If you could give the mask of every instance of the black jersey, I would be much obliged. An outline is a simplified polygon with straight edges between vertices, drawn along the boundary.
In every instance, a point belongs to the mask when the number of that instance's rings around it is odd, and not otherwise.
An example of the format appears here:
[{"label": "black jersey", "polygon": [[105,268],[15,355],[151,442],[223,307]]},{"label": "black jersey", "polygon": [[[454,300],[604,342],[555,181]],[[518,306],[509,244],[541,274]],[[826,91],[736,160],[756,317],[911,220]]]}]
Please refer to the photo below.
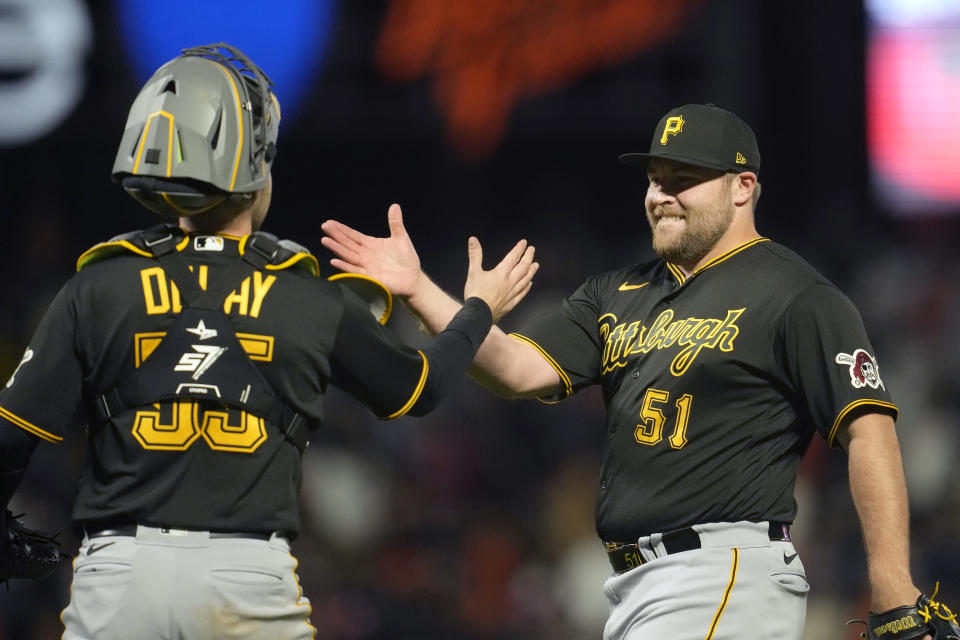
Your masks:
[{"label": "black jersey", "polygon": [[676,266],[660,260],[591,277],[554,312],[538,319],[515,336],[533,344],[559,372],[563,391],[547,401],[559,400],[595,382],[601,384],[607,413],[596,516],[598,533],[604,541],[629,541],[651,532],[666,531],[702,522],[792,520],[797,512],[793,494],[795,473],[815,429],[834,447],[836,433],[844,418],[860,408],[897,414],[882,379],[859,313],[845,295],[792,251],[761,237],[711,261],[686,278]]},{"label": "black jersey", "polygon": [[[150,253],[124,240],[106,244],[120,254],[98,261],[82,258],[79,272],[65,284],[47,311],[17,370],[0,394],[0,417],[49,442],[61,442],[66,429],[89,419],[88,452],[75,503],[74,518],[78,523],[128,522],[189,529],[257,532],[284,531],[293,536],[298,530],[297,497],[301,477],[300,453],[273,425],[253,413],[185,396],[123,411],[102,422],[92,419],[97,394],[128,379],[159,349],[184,309],[179,290]],[[366,303],[344,286],[319,279],[316,259],[307,252],[288,252],[285,261],[252,270],[222,302],[222,310],[242,349],[274,393],[313,426],[322,421],[325,390],[330,383],[342,387],[384,419],[416,412],[432,377],[443,374],[441,364],[428,362],[428,345],[421,351],[404,345],[373,317]],[[248,238],[188,235],[176,247],[201,289],[240,259]],[[218,331],[201,322],[186,329],[195,336],[175,367],[197,373],[198,386],[207,380],[199,375],[223,350],[204,341]],[[474,351],[489,327],[489,311],[487,319]],[[463,356],[464,369],[472,356],[472,351]]]}]

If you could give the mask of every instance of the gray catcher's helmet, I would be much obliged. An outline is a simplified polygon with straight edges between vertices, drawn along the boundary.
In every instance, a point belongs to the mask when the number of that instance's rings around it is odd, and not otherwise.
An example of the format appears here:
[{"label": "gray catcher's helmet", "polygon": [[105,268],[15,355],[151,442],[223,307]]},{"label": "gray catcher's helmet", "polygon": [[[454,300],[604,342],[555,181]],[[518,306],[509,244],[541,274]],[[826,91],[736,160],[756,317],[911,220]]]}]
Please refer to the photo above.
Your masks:
[{"label": "gray catcher's helmet", "polygon": [[183,54],[161,66],[147,82],[133,102],[112,171],[113,178],[121,182],[126,191],[146,207],[158,213],[175,217],[200,213],[215,207],[229,198],[241,198],[266,186],[270,168],[275,156],[280,114],[279,103],[271,90],[272,82],[256,65],[239,50],[223,42],[183,50]]}]

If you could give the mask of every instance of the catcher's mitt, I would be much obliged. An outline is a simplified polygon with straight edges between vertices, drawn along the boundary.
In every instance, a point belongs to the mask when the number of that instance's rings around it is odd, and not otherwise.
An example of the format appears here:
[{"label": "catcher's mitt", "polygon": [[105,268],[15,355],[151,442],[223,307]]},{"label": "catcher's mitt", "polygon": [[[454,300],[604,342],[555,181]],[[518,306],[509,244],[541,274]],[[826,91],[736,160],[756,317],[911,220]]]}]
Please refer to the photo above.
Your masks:
[{"label": "catcher's mitt", "polygon": [[61,553],[60,543],[56,539],[56,535],[50,536],[30,529],[22,525],[18,520],[23,514],[15,516],[8,509],[4,517],[0,517],[0,584],[6,583],[11,579],[42,580],[52,573],[66,555]]},{"label": "catcher's mitt", "polygon": [[930,598],[923,594],[919,596],[915,605],[898,607],[879,613],[869,613],[866,631],[860,636],[869,640],[910,640],[928,635],[935,640],[960,640],[960,627],[957,623],[956,616],[946,605],[935,600],[939,586],[938,582]]}]

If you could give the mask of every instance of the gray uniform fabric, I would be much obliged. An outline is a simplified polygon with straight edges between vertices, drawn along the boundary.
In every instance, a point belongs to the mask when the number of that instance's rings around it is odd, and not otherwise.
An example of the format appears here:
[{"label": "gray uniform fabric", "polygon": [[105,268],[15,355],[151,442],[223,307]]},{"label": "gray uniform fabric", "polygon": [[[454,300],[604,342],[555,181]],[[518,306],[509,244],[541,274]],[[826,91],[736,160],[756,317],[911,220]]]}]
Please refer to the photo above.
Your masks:
[{"label": "gray uniform fabric", "polygon": [[136,535],[84,537],[73,567],[74,573],[70,603],[61,615],[65,628],[62,640],[88,640],[193,639],[216,640],[260,638],[300,640],[315,637],[315,628],[309,623],[310,603],[303,595],[296,572],[297,563],[285,538],[274,533],[269,540],[242,538],[211,538],[209,532],[154,528],[139,525]]},{"label": "gray uniform fabric", "polygon": [[645,563],[620,575],[612,574],[602,588],[610,606],[610,615],[603,632],[603,640],[644,640],[666,638],[673,640],[799,640],[803,634],[808,586],[803,566],[791,542],[769,540],[767,523],[736,522],[693,525],[700,537],[702,548],[666,555],[659,532],[637,540]]}]

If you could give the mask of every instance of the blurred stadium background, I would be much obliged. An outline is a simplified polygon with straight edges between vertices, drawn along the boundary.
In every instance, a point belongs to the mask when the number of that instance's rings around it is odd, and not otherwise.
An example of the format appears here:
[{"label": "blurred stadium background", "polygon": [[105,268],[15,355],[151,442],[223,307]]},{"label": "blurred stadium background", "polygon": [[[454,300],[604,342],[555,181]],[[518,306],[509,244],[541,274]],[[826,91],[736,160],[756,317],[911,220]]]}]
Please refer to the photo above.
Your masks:
[{"label": "blurred stadium background", "polygon": [[[523,236],[536,244],[542,268],[532,293],[504,323],[508,330],[558,302],[589,274],[652,256],[642,206],[644,177],[616,163],[617,153],[644,149],[659,115],[679,103],[713,102],[739,113],[757,130],[763,157],[760,232],[797,250],[850,294],[863,313],[887,383],[902,411],[899,424],[912,502],[914,576],[927,591],[940,579],[942,600],[960,608],[960,491],[955,462],[960,456],[960,256],[960,117],[960,4],[955,0],[775,3],[758,0],[396,0],[231,0],[144,2],[137,0],[0,0],[0,212],[4,293],[0,316],[0,380],[11,374],[40,317],[84,249],[113,235],[156,222],[108,179],[129,103],[152,70],[184,47],[224,40],[240,47],[272,76],[284,110],[272,210],[264,229],[310,246],[325,261],[319,224],[333,217],[375,234],[386,231],[386,206],[399,201],[427,271],[449,290],[458,291],[465,273],[465,238],[476,233],[492,257]],[[304,457],[303,533],[295,543],[302,581],[321,640],[453,639],[502,640],[599,638],[607,608],[599,588],[608,570],[592,521],[603,413],[599,393],[586,392],[557,406],[500,401],[468,382],[428,418],[380,422],[344,393],[332,393],[326,425]],[[863,616],[868,606],[861,541],[845,478],[845,456],[816,440],[801,469],[795,539],[812,584],[806,639],[856,638],[844,621]],[[69,530],[70,505],[84,445],[80,429],[61,446],[41,446],[15,502],[38,528],[61,530],[71,553],[79,543]],[[17,583],[0,594],[0,639],[59,638],[59,613],[69,599],[67,568],[42,584]],[[391,324],[413,342],[423,339],[399,308]]]}]

